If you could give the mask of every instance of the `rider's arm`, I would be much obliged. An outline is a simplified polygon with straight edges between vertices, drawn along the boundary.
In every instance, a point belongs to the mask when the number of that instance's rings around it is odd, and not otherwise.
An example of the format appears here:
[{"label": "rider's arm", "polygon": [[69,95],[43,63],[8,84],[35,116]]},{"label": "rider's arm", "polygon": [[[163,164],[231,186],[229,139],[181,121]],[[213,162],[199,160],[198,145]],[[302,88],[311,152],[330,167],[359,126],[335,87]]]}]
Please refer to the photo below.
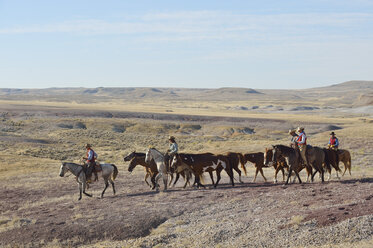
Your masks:
[{"label": "rider's arm", "polygon": [[89,150],[88,155],[87,161],[88,160],[92,160],[93,156],[94,155],[92,150]]}]

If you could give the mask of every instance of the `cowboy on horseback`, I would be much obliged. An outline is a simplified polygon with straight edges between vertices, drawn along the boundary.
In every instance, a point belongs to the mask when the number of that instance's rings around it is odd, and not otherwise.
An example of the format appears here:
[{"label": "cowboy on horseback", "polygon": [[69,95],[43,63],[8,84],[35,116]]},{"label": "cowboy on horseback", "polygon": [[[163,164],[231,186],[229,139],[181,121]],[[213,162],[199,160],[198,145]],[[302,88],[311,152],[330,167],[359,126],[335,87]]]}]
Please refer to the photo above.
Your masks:
[{"label": "cowboy on horseback", "polygon": [[305,165],[308,165],[308,161],[306,153],[307,149],[307,137],[304,131],[304,129],[303,127],[299,127],[298,126],[297,131],[299,134],[296,140],[296,142],[298,146],[301,157]]},{"label": "cowboy on horseback", "polygon": [[338,151],[339,142],[337,137],[336,137],[334,132],[332,132],[330,133],[331,137],[328,143],[328,148],[332,150]]},{"label": "cowboy on horseback", "polygon": [[167,167],[170,168],[171,163],[173,158],[176,153],[177,155],[178,149],[178,144],[177,144],[174,136],[170,136],[169,139],[169,149],[168,149],[166,154],[165,157]]},{"label": "cowboy on horseback", "polygon": [[95,171],[95,167],[96,163],[95,160],[97,159],[97,155],[91,147],[93,147],[89,144],[86,145],[87,154],[86,152],[86,157],[83,157],[83,160],[85,160],[85,164],[87,165],[86,173],[87,181],[89,184],[91,181],[92,171],[95,175],[95,181],[99,180],[98,179],[97,172]]},{"label": "cowboy on horseback", "polygon": [[291,135],[290,147],[295,148],[297,147],[297,143],[298,135],[296,134],[296,130],[294,129],[290,129],[289,131],[289,135]]}]

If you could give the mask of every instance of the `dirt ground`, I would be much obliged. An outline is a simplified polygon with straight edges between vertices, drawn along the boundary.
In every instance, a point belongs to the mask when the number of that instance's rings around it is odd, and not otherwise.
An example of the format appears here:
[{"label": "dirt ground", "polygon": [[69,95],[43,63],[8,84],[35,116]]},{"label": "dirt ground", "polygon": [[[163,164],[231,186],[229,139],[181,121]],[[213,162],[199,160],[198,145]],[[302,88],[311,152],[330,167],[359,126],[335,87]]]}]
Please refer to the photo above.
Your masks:
[{"label": "dirt ground", "polygon": [[[0,208],[11,216],[18,216],[17,221],[9,217],[8,222],[14,222],[12,226],[4,219],[0,222],[4,229],[0,233],[0,246],[22,246],[37,247],[41,245],[54,246],[63,246],[94,245],[104,241],[107,246],[128,246],[149,247],[157,245],[166,246],[197,246],[202,239],[197,236],[190,236],[191,243],[178,243],[177,236],[184,232],[176,228],[187,224],[191,230],[199,229],[203,238],[204,226],[217,231],[228,223],[237,223],[237,228],[242,224],[263,223],[263,228],[267,228],[264,223],[276,220],[282,220],[273,226],[260,238],[262,247],[270,246],[278,238],[278,247],[286,247],[291,245],[283,241],[281,235],[273,235],[287,230],[294,230],[289,238],[299,236],[303,231],[302,226],[313,223],[315,230],[330,226],[334,226],[347,220],[355,221],[362,216],[371,216],[362,228],[357,227],[349,233],[354,237],[348,241],[355,242],[370,239],[373,233],[373,178],[333,180],[325,183],[317,182],[284,186],[280,183],[265,182],[249,183],[252,178],[244,178],[245,183],[232,187],[228,182],[228,178],[224,177],[221,185],[217,189],[213,189],[206,178],[207,189],[181,188],[182,179],[175,188],[171,188],[166,192],[153,192],[143,183],[143,171],[139,167],[131,176],[127,171],[126,165],[119,166],[119,175],[116,181],[117,194],[114,196],[111,188],[107,190],[104,199],[98,198],[103,187],[102,179],[94,184],[88,191],[94,194],[93,198],[83,196],[82,201],[77,201],[78,189],[73,176],[62,178],[58,177],[58,167],[56,164],[56,172],[45,175],[39,173],[26,177],[18,176],[19,187],[8,187],[6,182],[1,182],[2,194]],[[232,227],[230,235],[223,234],[233,241],[232,246],[253,246],[255,243],[246,243],[241,238],[239,243],[233,242],[242,235],[250,235],[250,228],[237,235]],[[43,184],[49,186],[32,189],[22,186],[22,181],[35,180],[44,176]],[[180,217],[184,217],[188,220],[176,221],[172,237],[162,225]],[[317,239],[303,239],[294,244],[302,246],[317,245]],[[327,238],[324,244],[337,244],[347,241],[341,232],[339,239]],[[224,238],[202,244],[211,247],[218,245],[229,246]],[[195,214],[208,216],[210,221],[201,226],[197,223],[203,219],[191,217]],[[224,218],[218,217],[221,206],[225,206]],[[151,239],[154,234],[167,236],[160,239]]]},{"label": "dirt ground", "polygon": [[[256,183],[252,183],[254,169],[252,164],[247,164],[248,176],[243,176],[243,184],[238,183],[232,188],[225,173],[217,189],[211,187],[209,177],[205,177],[206,189],[182,188],[183,180],[165,192],[153,192],[144,182],[144,170],[138,166],[131,175],[128,171],[128,162],[123,162],[123,157],[136,149],[142,152],[150,145],[162,148],[167,148],[167,136],[176,134],[181,150],[188,152],[252,152],[263,151],[269,144],[288,144],[287,130],[300,124],[296,116],[279,116],[275,118],[236,118],[116,112],[105,115],[101,110],[97,116],[81,110],[57,110],[53,108],[35,109],[18,106],[0,106],[0,157],[2,161],[0,165],[0,247],[194,247],[373,247],[373,172],[372,168],[373,150],[372,135],[373,129],[371,120],[355,117],[335,119],[312,116],[313,122],[304,123],[310,132],[309,139],[312,145],[324,146],[330,131],[329,123],[338,126],[343,148],[352,151],[352,176],[346,175],[341,179],[336,179],[334,170],[331,181],[322,183],[317,177],[315,183],[292,184],[285,186],[273,183],[274,168],[264,168],[267,183],[259,176]],[[75,161],[83,155],[85,143],[93,143],[101,158],[118,166],[119,174],[115,182],[117,194],[113,195],[112,189],[108,188],[103,199],[99,198],[104,186],[102,179],[92,185],[88,192],[93,194],[93,198],[85,197],[78,202],[78,189],[74,176],[58,177],[61,161]],[[249,134],[239,131],[246,127],[256,131]],[[305,172],[301,172],[302,180],[305,181]]]}]

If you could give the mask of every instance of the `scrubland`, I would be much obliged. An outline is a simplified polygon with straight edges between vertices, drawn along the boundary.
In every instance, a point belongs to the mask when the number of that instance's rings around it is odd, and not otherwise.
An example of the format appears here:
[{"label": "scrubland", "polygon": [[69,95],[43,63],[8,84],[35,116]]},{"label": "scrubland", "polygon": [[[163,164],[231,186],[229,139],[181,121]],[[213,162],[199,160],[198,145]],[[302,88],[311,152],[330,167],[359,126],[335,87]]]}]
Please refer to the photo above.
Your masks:
[{"label": "scrubland", "polygon": [[[321,107],[311,111],[282,111],[266,110],[273,100],[201,101],[153,99],[126,101],[116,99],[103,102],[46,101],[2,98],[0,108],[0,182],[1,188],[0,245],[6,247],[72,246],[105,247],[371,247],[373,230],[372,186],[373,182],[373,117],[369,114],[348,113],[341,109],[321,109],[323,103],[301,102],[305,105]],[[165,152],[168,146],[167,136],[172,135],[176,137],[181,152],[190,153],[211,152],[220,154],[230,151],[246,153],[263,151],[267,147],[277,144],[289,144],[288,129],[304,125],[311,145],[326,147],[330,131],[335,131],[341,142],[341,148],[350,150],[352,157],[352,173],[338,180],[334,170],[331,181],[322,184],[317,177],[314,183],[292,184],[284,187],[281,181],[273,184],[274,168],[263,168],[268,183],[259,175],[256,183],[252,182],[255,170],[252,164],[246,164],[249,173],[243,177],[244,183],[231,187],[227,176],[223,172],[223,180],[216,190],[212,188],[208,176],[204,178],[207,189],[182,188],[183,180],[165,192],[154,192],[143,182],[144,170],[139,165],[131,175],[127,170],[128,164],[122,158],[133,151],[144,152],[151,145]],[[104,186],[102,179],[94,183],[88,191],[94,194],[93,198],[84,197],[79,203],[77,183],[72,175],[62,178],[58,176],[61,161],[78,162],[85,152],[84,145],[90,143],[99,156],[99,161],[113,163],[120,169],[116,182],[117,193],[114,197],[109,187],[103,199],[98,198]],[[283,106],[299,106],[300,102],[291,101],[274,102]],[[247,110],[236,106],[251,106],[258,105],[259,109]],[[301,172],[302,179],[306,180],[306,172]]]}]

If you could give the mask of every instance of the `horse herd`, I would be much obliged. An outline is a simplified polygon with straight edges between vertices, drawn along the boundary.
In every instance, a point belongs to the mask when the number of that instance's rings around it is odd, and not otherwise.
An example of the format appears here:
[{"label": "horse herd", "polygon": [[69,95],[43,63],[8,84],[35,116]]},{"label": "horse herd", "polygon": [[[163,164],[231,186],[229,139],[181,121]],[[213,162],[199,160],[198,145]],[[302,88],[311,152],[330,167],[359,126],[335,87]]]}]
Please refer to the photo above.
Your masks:
[{"label": "horse herd", "polygon": [[[338,172],[342,172],[339,166],[339,161],[344,162],[345,168],[342,177],[348,169],[351,176],[351,157],[348,150],[341,150],[335,151],[330,149],[308,146],[307,155],[309,164],[305,165],[301,160],[294,148],[282,145],[275,145],[270,148],[266,148],[264,152],[248,153],[244,154],[235,152],[231,152],[224,154],[203,153],[195,154],[177,153],[173,157],[169,167],[164,160],[163,154],[154,148],[149,148],[146,153],[138,153],[134,151],[124,158],[124,161],[130,161],[128,171],[132,172],[137,165],[141,165],[145,168],[146,174],[144,180],[152,189],[159,187],[158,180],[163,177],[164,188],[167,189],[168,175],[172,176],[169,185],[171,185],[174,175],[177,174],[173,184],[174,186],[181,175],[185,180],[184,189],[194,174],[194,184],[198,187],[205,187],[201,183],[202,173],[208,172],[213,184],[216,188],[221,178],[221,173],[224,169],[230,178],[230,182],[234,187],[234,178],[233,171],[237,172],[239,176],[239,180],[242,184],[240,165],[247,176],[246,165],[248,161],[255,165],[256,170],[253,182],[255,182],[259,171],[266,182],[267,180],[263,172],[263,167],[268,167],[273,166],[275,170],[275,182],[277,182],[277,173],[282,170],[283,180],[285,182],[285,169],[288,175],[285,185],[288,183],[293,171],[301,184],[299,172],[305,168],[308,176],[306,181],[313,180],[316,173],[319,172],[322,181],[324,181],[324,172],[328,171],[330,180],[332,168],[336,170],[337,176],[339,179]],[[216,172],[217,179],[214,182],[213,172]],[[151,184],[147,181],[150,176]]]},{"label": "horse herd", "polygon": [[[238,181],[242,183],[240,165],[247,176],[246,164],[249,162],[255,166],[256,170],[253,182],[255,182],[259,171],[266,182],[267,180],[263,172],[263,168],[273,166],[275,170],[275,183],[277,183],[277,175],[280,170],[283,176],[283,181],[285,181],[285,170],[287,173],[286,185],[288,183],[293,171],[300,184],[302,182],[298,174],[301,170],[306,169],[308,183],[310,176],[313,183],[315,173],[319,172],[322,182],[324,182],[324,172],[328,172],[330,180],[332,168],[336,170],[337,176],[339,179],[338,172],[342,172],[339,166],[340,161],[344,163],[344,171],[342,177],[348,169],[351,176],[351,157],[348,150],[333,150],[324,148],[308,146],[307,151],[308,165],[303,163],[296,149],[282,145],[275,145],[269,148],[266,148],[264,152],[248,153],[229,152],[224,154],[202,153],[195,154],[179,153],[175,154],[170,162],[165,160],[164,154],[154,148],[150,148],[144,153],[132,152],[124,158],[124,161],[130,162],[127,171],[132,172],[137,165],[143,166],[146,172],[144,180],[149,187],[158,191],[160,186],[158,182],[162,177],[165,191],[171,183],[176,184],[181,175],[185,181],[183,188],[189,184],[194,175],[194,181],[193,186],[201,187],[205,187],[202,183],[203,173],[208,172],[210,176],[212,183],[216,189],[221,177],[221,172],[224,170],[230,178],[231,185],[234,186],[234,176],[233,171],[236,171],[239,177]],[[75,175],[79,186],[80,195],[79,200],[82,198],[82,193],[88,196],[93,196],[85,192],[87,185],[85,174],[82,166],[78,164],[63,162],[60,169],[60,176],[62,176],[68,171]],[[100,197],[102,198],[110,182],[115,195],[114,180],[118,173],[117,167],[113,164],[100,164],[102,169],[101,175],[105,183],[105,187]],[[213,174],[214,170],[217,178],[215,182]],[[147,181],[150,177],[150,183]],[[170,181],[168,181],[170,175]]]}]

